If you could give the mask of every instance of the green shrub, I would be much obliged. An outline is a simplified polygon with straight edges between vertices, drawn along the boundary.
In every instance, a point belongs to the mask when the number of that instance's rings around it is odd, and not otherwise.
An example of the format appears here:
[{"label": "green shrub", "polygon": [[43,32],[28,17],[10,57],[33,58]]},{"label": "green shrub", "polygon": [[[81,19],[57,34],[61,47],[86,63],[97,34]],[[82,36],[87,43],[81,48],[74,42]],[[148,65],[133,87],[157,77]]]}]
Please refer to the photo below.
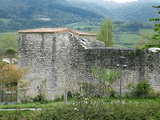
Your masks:
[{"label": "green shrub", "polygon": [[21,119],[25,120],[29,120],[30,119],[30,115],[32,114],[36,114],[35,113],[34,111],[26,110],[18,110],[18,109],[14,111],[1,111],[0,116],[0,120],[23,120]]},{"label": "green shrub", "polygon": [[160,44],[149,44],[145,45],[142,49],[146,49],[154,47],[159,48],[160,48]]},{"label": "green shrub", "polygon": [[160,117],[160,104],[152,102],[148,103],[142,103],[136,102],[130,103],[132,102],[126,103],[111,103],[109,104],[101,103],[101,101],[96,102],[91,99],[84,99],[83,101],[70,104],[66,105],[62,104],[51,108],[46,108],[41,111],[34,111],[36,112],[30,111],[18,111],[20,110],[5,112],[6,113],[1,113],[0,118],[0,119],[5,120],[53,120],[158,120]]},{"label": "green shrub", "polygon": [[48,103],[48,99],[47,101],[42,94],[40,94],[38,95],[33,98],[32,97],[33,102],[39,102],[43,104],[46,103]]},{"label": "green shrub", "polygon": [[61,97],[57,97],[52,101],[57,102],[58,102],[63,100],[63,96]]},{"label": "green shrub", "polygon": [[132,95],[135,97],[142,98],[148,98],[153,97],[154,93],[154,91],[150,84],[146,81],[143,81],[136,84],[138,85],[134,86],[133,87]]},{"label": "green shrub", "polygon": [[37,86],[38,91],[38,95],[33,98],[32,97],[33,102],[47,103],[48,102],[45,98],[45,91],[44,93],[46,86],[46,80],[43,80],[41,84],[39,85],[41,86]]}]

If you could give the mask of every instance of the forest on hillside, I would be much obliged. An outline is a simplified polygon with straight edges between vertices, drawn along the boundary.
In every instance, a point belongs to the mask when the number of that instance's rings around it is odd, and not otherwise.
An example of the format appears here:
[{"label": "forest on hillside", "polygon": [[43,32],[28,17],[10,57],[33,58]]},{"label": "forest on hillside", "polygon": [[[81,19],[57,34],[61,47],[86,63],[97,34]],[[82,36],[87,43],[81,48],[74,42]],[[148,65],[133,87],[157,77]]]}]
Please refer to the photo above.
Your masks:
[{"label": "forest on hillside", "polygon": [[74,2],[70,0],[48,0],[44,1],[40,0],[15,0],[14,3],[10,0],[3,0],[1,1],[0,2],[0,32],[11,32],[16,31],[22,29],[27,29],[45,27],[63,27],[66,25],[78,22],[86,22],[88,21],[92,23],[93,22],[97,24],[98,24],[102,21],[104,17],[111,17],[111,19],[115,20],[134,21],[132,22],[138,21],[136,22],[148,21],[150,17],[151,18],[157,16],[155,11],[151,6],[156,4],[159,2],[155,1],[151,2],[146,2],[146,0],[141,0],[138,2],[131,3],[120,5],[121,4],[109,3],[107,2],[103,5],[101,4],[81,2]]}]

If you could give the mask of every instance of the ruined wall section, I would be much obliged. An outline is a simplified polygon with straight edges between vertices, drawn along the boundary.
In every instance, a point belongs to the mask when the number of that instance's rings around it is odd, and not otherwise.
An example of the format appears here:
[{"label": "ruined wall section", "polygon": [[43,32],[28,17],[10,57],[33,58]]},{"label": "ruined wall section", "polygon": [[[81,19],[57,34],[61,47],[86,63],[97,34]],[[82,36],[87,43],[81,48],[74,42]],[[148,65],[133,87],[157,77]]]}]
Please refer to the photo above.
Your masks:
[{"label": "ruined wall section", "polygon": [[[33,80],[32,84],[28,87],[30,91],[27,91],[27,95],[31,97],[35,97],[38,93],[37,86],[40,86],[43,80],[46,80],[46,85],[45,94],[47,99],[52,100],[57,96],[63,94],[65,90],[72,90],[77,87],[80,82],[87,82],[94,83],[94,80],[91,74],[91,66],[105,67],[108,69],[112,69],[117,70],[118,58],[123,55],[126,58],[125,63],[127,66],[123,71],[123,92],[127,92],[129,90],[125,87],[130,84],[134,85],[138,82],[145,79],[158,91],[160,88],[160,57],[159,53],[153,53],[146,51],[142,51],[134,49],[116,48],[108,48],[104,47],[104,43],[99,41],[93,41],[74,34],[68,31],[58,33],[19,33],[19,67],[23,68],[24,67],[29,67],[29,73],[25,76],[23,80],[26,81]],[[119,79],[117,79],[113,85],[114,88],[118,93],[119,89]]]},{"label": "ruined wall section", "polygon": [[54,97],[54,80],[52,80],[53,70],[53,65],[52,67],[53,61],[52,57],[53,58],[52,54],[54,49],[53,49],[55,45],[53,41],[55,37],[55,35],[51,33],[19,33],[19,67],[21,68],[26,67],[24,68],[28,67],[29,71],[29,72],[23,79],[24,82],[29,82],[27,81],[33,80],[31,84],[28,88],[27,95],[31,97],[33,97],[37,95],[38,94],[38,90],[37,87],[41,84],[43,80],[47,80],[46,83],[46,97],[51,99],[51,97]]},{"label": "ruined wall section", "polygon": [[[144,76],[145,66],[145,53],[146,52],[133,49],[117,48],[89,48],[87,49],[86,50],[86,72],[88,73],[88,77],[91,71],[91,67],[93,66],[102,67],[106,67],[107,69],[111,69],[115,70],[118,68],[117,64],[119,64],[119,60],[117,59],[121,56],[124,56],[125,58],[125,63],[122,63],[128,66],[124,68],[123,69],[122,81],[123,83],[123,92],[128,92],[127,87],[130,84],[134,85],[146,76]],[[118,93],[119,89],[119,80],[121,79],[118,79],[114,82],[113,87]]]},{"label": "ruined wall section", "polygon": [[[159,91],[160,89],[160,53],[157,52],[157,53],[146,51],[148,50],[142,50],[123,48],[108,48],[102,47],[104,48],[89,48],[85,50],[86,54],[86,58],[85,56],[86,62],[86,72],[88,75],[86,76],[90,76],[90,79],[93,79],[90,73],[91,73],[91,68],[92,66],[105,67],[108,69],[112,69],[116,70],[118,68],[117,65],[119,60],[117,59],[121,56],[122,56],[126,57],[124,65],[125,64],[128,66],[124,68],[122,74],[122,82],[123,92],[129,92],[129,88],[128,90],[127,87],[129,84],[134,85],[139,82],[145,80],[149,82],[151,84],[155,91]],[[119,80],[121,79],[118,79],[114,82],[113,87],[118,93],[119,89]]]},{"label": "ruined wall section", "polygon": [[160,53],[156,52],[146,51],[146,59],[145,74],[145,80],[147,80],[153,87],[155,91],[160,92]]},{"label": "ruined wall section", "polygon": [[57,33],[56,51],[56,61],[54,62],[56,66],[55,71],[57,81],[56,84],[56,92],[57,96],[62,94],[66,90],[74,90],[72,89],[79,87],[77,86],[80,82],[85,81],[86,81],[85,70],[86,65],[85,60],[85,50],[87,47],[96,46],[103,46],[105,45],[101,42],[97,41],[92,41],[88,39],[81,37],[70,32],[62,32],[58,34]]}]

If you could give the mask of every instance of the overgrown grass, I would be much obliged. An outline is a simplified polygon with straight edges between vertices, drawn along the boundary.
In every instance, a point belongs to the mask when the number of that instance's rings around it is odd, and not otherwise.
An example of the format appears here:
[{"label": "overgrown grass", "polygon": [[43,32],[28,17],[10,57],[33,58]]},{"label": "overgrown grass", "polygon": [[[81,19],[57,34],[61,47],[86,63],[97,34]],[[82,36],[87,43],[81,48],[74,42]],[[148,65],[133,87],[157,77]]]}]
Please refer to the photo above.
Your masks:
[{"label": "overgrown grass", "polygon": [[34,116],[35,113],[36,115],[36,111],[26,110],[15,110],[13,111],[0,111],[0,120],[22,120],[22,119],[26,120],[30,120],[32,115]]},{"label": "overgrown grass", "polygon": [[0,118],[10,120],[31,120],[29,119],[36,120],[83,120],[89,120],[87,119],[94,120],[121,120],[119,119],[128,120],[149,120],[153,119],[154,120],[158,120],[160,117],[160,103],[158,102],[155,103],[153,102],[127,102],[120,103],[116,102],[111,102],[110,104],[106,104],[105,102],[102,103],[99,101],[88,103],[85,102],[87,101],[81,101],[81,105],[79,102],[71,103],[66,105],[62,104],[50,107],[51,108],[45,108],[41,111],[32,112],[28,111],[22,111],[16,110],[18,111],[0,112],[1,116]]}]

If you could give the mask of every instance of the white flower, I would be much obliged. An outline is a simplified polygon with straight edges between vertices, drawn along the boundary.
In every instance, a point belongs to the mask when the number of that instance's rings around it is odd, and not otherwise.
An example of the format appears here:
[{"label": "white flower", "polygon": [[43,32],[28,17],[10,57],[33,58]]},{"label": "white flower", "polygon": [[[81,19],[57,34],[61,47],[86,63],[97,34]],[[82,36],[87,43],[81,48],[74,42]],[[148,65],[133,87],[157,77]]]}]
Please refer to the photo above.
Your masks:
[{"label": "white flower", "polygon": [[79,111],[77,108],[74,108],[74,110]]},{"label": "white flower", "polygon": [[89,100],[87,99],[89,98],[85,98],[85,101]]},{"label": "white flower", "polygon": [[72,104],[75,105],[75,103]]},{"label": "white flower", "polygon": [[87,104],[88,104],[88,101],[84,102]]}]

